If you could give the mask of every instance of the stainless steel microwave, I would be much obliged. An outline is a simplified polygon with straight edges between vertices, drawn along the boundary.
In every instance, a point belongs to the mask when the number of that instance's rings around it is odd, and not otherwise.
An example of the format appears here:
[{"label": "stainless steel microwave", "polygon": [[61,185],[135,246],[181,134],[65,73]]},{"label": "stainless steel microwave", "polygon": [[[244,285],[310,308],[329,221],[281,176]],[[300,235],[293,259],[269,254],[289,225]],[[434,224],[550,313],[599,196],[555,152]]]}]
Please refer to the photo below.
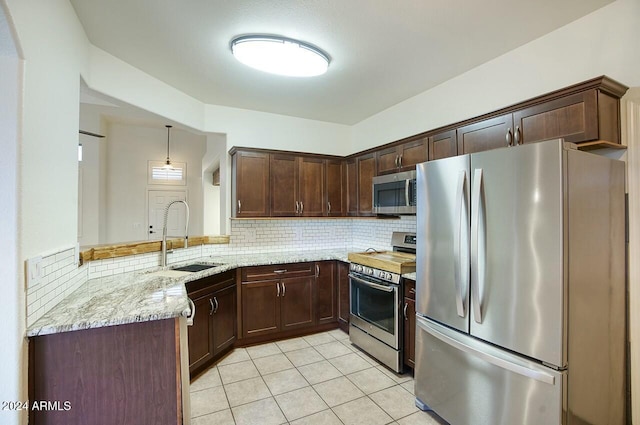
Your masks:
[{"label": "stainless steel microwave", "polygon": [[417,196],[416,189],[416,170],[409,171],[373,177],[373,211],[377,214],[402,215],[412,215],[416,214]]}]

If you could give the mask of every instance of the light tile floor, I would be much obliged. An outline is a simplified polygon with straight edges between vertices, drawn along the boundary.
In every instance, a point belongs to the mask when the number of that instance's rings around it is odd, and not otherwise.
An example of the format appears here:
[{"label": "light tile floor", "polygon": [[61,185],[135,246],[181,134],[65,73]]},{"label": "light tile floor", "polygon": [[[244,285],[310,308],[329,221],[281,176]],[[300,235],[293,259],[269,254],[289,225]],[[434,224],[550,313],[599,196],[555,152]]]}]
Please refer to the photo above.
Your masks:
[{"label": "light tile floor", "polygon": [[192,425],[276,425],[283,424],[306,425],[378,425],[389,424],[412,425],[442,425],[441,420],[415,408],[413,392],[414,382],[410,374],[398,375],[386,368],[351,344],[346,333],[336,330],[235,350],[191,383],[191,407]]}]

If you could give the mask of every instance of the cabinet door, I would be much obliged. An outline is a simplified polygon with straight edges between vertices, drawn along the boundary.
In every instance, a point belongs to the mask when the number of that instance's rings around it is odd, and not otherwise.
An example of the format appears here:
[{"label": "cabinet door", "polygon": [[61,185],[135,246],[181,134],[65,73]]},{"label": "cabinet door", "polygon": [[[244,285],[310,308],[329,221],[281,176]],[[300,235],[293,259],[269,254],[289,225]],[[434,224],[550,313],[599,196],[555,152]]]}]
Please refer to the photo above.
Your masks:
[{"label": "cabinet door", "polygon": [[316,275],[317,323],[320,324],[337,322],[337,286],[335,261],[324,261],[316,263]]},{"label": "cabinet door", "polygon": [[235,176],[234,189],[235,197],[233,206],[233,212],[235,217],[269,217],[270,196],[269,183],[270,179],[269,174],[269,154],[257,152],[245,152],[239,151],[234,154],[233,162],[235,169]]},{"label": "cabinet door", "polygon": [[196,310],[193,320],[193,325],[188,327],[189,368],[190,372],[200,367],[212,359],[214,355],[213,331],[210,320],[213,309],[211,304],[212,294],[208,294],[192,299]]},{"label": "cabinet door", "polygon": [[429,160],[435,160],[449,157],[457,155],[457,134],[455,129],[434,135],[429,138]]},{"label": "cabinet door", "polygon": [[305,216],[320,216],[324,215],[325,207],[325,167],[323,159],[304,157],[299,158],[299,177],[298,184],[300,207],[300,215]]},{"label": "cabinet door", "polygon": [[272,154],[270,160],[271,208],[271,216],[293,216],[297,215],[296,201],[298,203],[298,158],[292,155]]},{"label": "cabinet door", "polygon": [[372,153],[358,157],[358,215],[364,216],[373,215],[372,182],[376,172],[376,168],[375,155]]},{"label": "cabinet door", "polygon": [[218,290],[212,294],[214,307],[212,319],[213,339],[214,345],[212,354],[216,355],[231,346],[236,339],[236,323],[237,319],[236,304],[236,287],[235,284],[222,289]]},{"label": "cabinet door", "polygon": [[343,178],[344,170],[343,161],[339,160],[326,160],[325,171],[326,183],[325,187],[326,195],[326,200],[325,215],[330,216],[344,216],[343,203],[345,198],[343,195]]},{"label": "cabinet door", "polygon": [[489,119],[462,127],[458,128],[457,132],[458,142],[457,154],[465,154],[493,149],[513,145],[513,127],[512,114],[505,115]]},{"label": "cabinet door", "polygon": [[354,158],[346,160],[346,174],[345,178],[346,182],[345,185],[347,193],[346,200],[346,211],[348,216],[358,216],[358,175],[357,160]]},{"label": "cabinet door", "polygon": [[278,280],[265,281],[248,283],[243,282],[241,287],[242,315],[242,331],[243,337],[248,337],[273,333],[280,331],[280,316]]},{"label": "cabinet door", "polygon": [[416,164],[426,162],[428,158],[428,139],[427,137],[405,143],[399,147],[399,161],[400,171],[404,171],[415,170]]},{"label": "cabinet door", "polygon": [[339,262],[338,265],[338,319],[339,323],[344,330],[346,325],[348,327],[350,310],[350,299],[349,280],[348,276],[349,270],[349,263]]},{"label": "cabinet door", "polygon": [[281,330],[284,331],[291,329],[313,325],[314,319],[314,313],[313,284],[315,279],[312,275],[311,277],[307,277],[283,279],[280,281],[281,289],[280,299],[281,317]]},{"label": "cabinet door", "polygon": [[568,96],[514,112],[514,136],[518,144],[531,143],[556,138],[563,138],[567,141],[576,143],[594,140],[598,139],[598,103],[596,89]]},{"label": "cabinet door", "polygon": [[399,158],[400,154],[398,146],[393,146],[393,147],[380,150],[376,152],[377,169],[378,175],[396,172],[399,167]]},{"label": "cabinet door", "polygon": [[405,293],[403,313],[404,319],[404,326],[403,330],[404,334],[404,342],[403,347],[404,363],[413,368],[415,367],[415,336],[416,330],[415,307],[415,282],[410,280],[405,280]]}]

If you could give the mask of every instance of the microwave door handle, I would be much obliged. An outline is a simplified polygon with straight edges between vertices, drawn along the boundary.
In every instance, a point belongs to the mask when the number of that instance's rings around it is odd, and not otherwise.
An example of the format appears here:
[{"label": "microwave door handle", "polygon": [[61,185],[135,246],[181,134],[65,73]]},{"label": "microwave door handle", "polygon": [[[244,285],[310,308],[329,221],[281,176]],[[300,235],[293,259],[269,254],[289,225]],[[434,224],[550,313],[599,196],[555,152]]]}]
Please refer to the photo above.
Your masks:
[{"label": "microwave door handle", "polygon": [[405,182],[405,206],[408,207],[410,206],[410,189],[411,181],[410,179],[406,179]]},{"label": "microwave door handle", "polygon": [[[466,182],[466,170],[460,170],[458,177],[456,196],[456,204],[454,228],[454,239],[453,243],[454,257],[454,278],[456,306],[458,316],[464,318],[466,315],[466,307],[464,302],[466,289],[468,286],[468,275],[463,268],[468,266],[468,238],[463,244],[462,239],[463,226],[468,234],[466,214],[464,222],[462,222],[463,216],[463,207],[466,213],[466,196],[464,190]],[[462,261],[463,249],[465,252],[465,261]],[[463,275],[465,275],[464,284],[463,283]]]},{"label": "microwave door handle", "polygon": [[360,283],[375,289],[380,290],[386,292],[393,292],[396,288],[392,287],[381,285],[371,282],[362,279],[357,277],[352,274],[347,275],[352,279]]}]

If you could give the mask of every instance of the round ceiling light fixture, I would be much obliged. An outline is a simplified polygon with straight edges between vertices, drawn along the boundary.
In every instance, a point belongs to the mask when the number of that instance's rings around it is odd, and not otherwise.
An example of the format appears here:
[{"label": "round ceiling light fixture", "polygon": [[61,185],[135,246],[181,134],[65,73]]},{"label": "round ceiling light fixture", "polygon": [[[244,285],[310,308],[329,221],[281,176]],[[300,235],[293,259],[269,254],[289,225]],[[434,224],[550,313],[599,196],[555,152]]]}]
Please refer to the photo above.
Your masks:
[{"label": "round ceiling light fixture", "polygon": [[314,46],[297,40],[276,36],[254,35],[247,35],[234,38],[231,42],[231,49],[234,56],[243,64],[262,71],[286,76],[305,77],[317,76],[323,74],[327,71],[330,60],[328,55]]}]

